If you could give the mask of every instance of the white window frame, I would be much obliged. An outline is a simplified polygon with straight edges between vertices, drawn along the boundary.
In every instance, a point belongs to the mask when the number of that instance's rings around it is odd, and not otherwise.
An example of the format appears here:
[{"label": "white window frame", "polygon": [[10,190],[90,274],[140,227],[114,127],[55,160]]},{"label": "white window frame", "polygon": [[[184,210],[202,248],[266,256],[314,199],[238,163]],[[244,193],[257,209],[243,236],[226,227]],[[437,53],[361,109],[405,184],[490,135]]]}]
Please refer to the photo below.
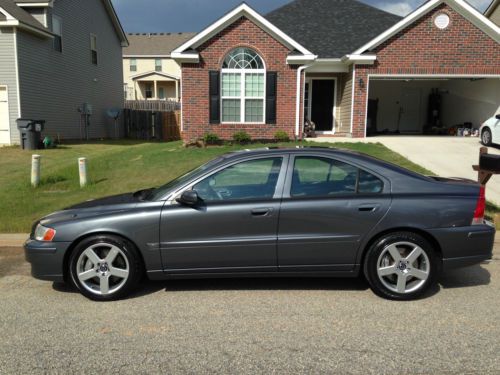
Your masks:
[{"label": "white window frame", "polygon": [[[130,58],[129,63],[129,70],[132,72],[137,72],[137,59],[135,58]],[[132,69],[132,66],[136,67],[135,68],[135,70]],[[134,62],[134,64],[131,63]]]},{"label": "white window frame", "polygon": [[[264,67],[263,69],[231,69],[223,68],[221,69],[220,88],[220,112],[221,124],[259,124],[261,125],[266,123],[266,94],[267,78],[266,71],[267,71],[265,63],[261,56],[257,54],[261,60]],[[264,84],[263,96],[255,97],[245,97],[246,79],[246,74],[263,74],[264,78]],[[246,114],[246,109],[245,100],[263,100],[263,117],[262,121],[256,122],[245,122]],[[223,75],[228,73],[231,74],[240,74],[240,96],[223,96]],[[233,100],[240,99],[240,121],[223,121],[223,100]]]},{"label": "white window frame", "polygon": [[[163,60],[160,58],[155,58],[155,72],[162,72],[163,70]],[[157,64],[158,61],[161,63],[158,65]],[[160,68],[160,70],[157,70],[158,66]]]}]

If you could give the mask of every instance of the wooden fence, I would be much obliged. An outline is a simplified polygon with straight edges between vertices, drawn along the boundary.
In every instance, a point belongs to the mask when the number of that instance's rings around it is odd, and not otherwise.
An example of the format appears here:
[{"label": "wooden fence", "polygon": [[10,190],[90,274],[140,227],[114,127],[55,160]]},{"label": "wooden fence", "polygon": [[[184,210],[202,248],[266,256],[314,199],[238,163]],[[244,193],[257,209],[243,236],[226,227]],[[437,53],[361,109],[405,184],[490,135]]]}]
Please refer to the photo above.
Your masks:
[{"label": "wooden fence", "polygon": [[153,140],[174,141],[180,139],[180,111],[167,111],[169,112],[124,109],[124,119],[125,137],[134,139]]},{"label": "wooden fence", "polygon": [[125,100],[124,105],[124,109],[139,110],[147,111],[164,112],[168,112],[180,110],[180,103],[176,101],[170,100]]}]

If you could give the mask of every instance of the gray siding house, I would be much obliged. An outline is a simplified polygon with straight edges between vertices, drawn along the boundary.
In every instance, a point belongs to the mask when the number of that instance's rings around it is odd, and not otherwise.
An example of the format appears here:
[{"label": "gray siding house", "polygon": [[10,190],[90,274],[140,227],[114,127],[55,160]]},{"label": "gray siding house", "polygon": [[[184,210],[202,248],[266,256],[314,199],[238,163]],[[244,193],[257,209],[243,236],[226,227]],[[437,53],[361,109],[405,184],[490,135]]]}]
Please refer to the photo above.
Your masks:
[{"label": "gray siding house", "polygon": [[19,135],[16,118],[31,118],[47,120],[44,135],[66,139],[77,139],[82,137],[81,116],[77,109],[84,103],[92,104],[92,113],[90,120],[89,135],[93,138],[107,137],[113,133],[113,121],[106,116],[106,109],[123,107],[122,47],[128,46],[128,41],[110,0],[0,0],[0,144],[19,144]]}]

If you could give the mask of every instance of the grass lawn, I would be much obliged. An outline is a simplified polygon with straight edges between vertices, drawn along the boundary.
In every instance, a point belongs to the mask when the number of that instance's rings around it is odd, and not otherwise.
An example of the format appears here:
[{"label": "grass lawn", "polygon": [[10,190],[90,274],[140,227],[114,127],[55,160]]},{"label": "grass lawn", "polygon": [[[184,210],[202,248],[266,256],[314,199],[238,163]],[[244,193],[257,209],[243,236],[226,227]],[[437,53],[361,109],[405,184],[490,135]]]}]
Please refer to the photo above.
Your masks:
[{"label": "grass lawn", "polygon": [[[35,153],[42,155],[42,178],[40,187],[35,189],[30,186],[30,169],[32,152],[25,151],[12,147],[0,148],[0,233],[15,232],[28,232],[33,221],[51,212],[88,199],[138,190],[144,188],[161,185],[191,169],[221,154],[234,150],[251,147],[261,147],[265,145],[209,147],[205,149],[190,148],[184,149],[181,142],[163,143],[153,143],[137,141],[107,141],[85,144],[66,145],[52,150],[40,150]],[[349,143],[338,143],[333,146],[363,152],[422,173],[432,173],[414,164],[400,155],[379,144]],[[91,183],[83,189],[79,187],[78,166],[77,157],[86,157],[88,161],[88,172]],[[295,142],[279,146],[296,146]]]}]

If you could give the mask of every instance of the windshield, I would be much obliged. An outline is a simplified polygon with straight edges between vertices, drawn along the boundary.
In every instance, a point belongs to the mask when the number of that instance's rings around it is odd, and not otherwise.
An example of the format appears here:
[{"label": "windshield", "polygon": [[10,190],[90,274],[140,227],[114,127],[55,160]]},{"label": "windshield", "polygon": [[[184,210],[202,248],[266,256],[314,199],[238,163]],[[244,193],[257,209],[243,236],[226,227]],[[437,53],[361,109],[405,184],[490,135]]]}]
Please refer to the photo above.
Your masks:
[{"label": "windshield", "polygon": [[176,178],[172,180],[166,184],[160,187],[155,189],[148,195],[147,200],[158,200],[165,196],[168,191],[177,186],[183,184],[188,181],[194,176],[199,173],[208,169],[212,165],[216,163],[222,159],[218,158],[202,165]]}]

